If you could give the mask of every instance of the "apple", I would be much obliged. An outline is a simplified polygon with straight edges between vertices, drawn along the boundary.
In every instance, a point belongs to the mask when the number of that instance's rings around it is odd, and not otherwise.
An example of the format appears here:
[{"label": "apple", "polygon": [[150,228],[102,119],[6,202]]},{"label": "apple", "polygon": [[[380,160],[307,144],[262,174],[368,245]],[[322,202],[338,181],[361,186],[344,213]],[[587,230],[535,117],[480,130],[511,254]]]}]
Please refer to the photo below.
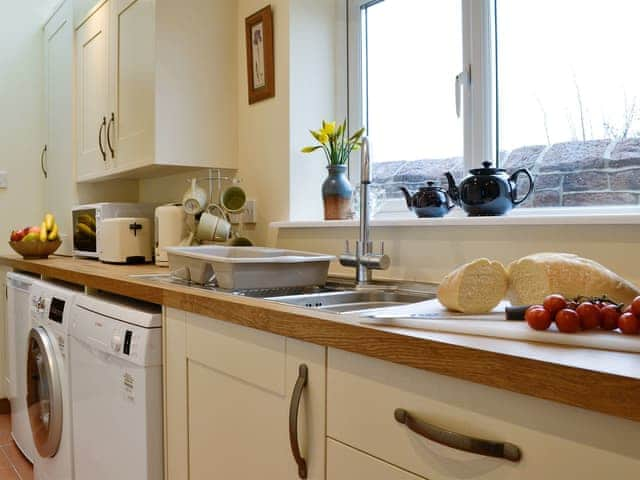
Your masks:
[{"label": "apple", "polygon": [[21,241],[24,242],[35,241],[39,241],[40,237],[39,230],[38,232],[32,231],[25,235]]},{"label": "apple", "polygon": [[28,233],[33,233],[40,234],[41,228],[38,226],[32,226],[28,228]]},{"label": "apple", "polygon": [[14,242],[21,241],[24,236],[22,230],[17,231],[13,230],[12,230],[10,238],[11,241]]}]

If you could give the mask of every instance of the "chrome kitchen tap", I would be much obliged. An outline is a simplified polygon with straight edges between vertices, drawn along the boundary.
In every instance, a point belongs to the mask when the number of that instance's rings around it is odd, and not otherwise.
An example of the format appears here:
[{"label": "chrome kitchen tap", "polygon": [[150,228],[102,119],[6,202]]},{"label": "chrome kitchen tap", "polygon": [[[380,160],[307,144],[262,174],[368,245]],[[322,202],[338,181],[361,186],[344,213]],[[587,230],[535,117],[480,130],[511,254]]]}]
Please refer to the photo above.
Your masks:
[{"label": "chrome kitchen tap", "polygon": [[346,242],[346,252],[339,259],[342,266],[356,267],[356,286],[364,286],[370,283],[372,279],[372,270],[385,270],[389,268],[391,262],[390,257],[384,254],[384,242],[381,243],[381,250],[380,254],[373,254],[373,243],[370,239],[370,216],[368,199],[369,195],[369,186],[371,182],[370,155],[370,143],[368,137],[362,137],[360,176],[361,174],[360,199],[360,239],[356,243],[356,249],[355,254],[350,253],[349,241]]}]

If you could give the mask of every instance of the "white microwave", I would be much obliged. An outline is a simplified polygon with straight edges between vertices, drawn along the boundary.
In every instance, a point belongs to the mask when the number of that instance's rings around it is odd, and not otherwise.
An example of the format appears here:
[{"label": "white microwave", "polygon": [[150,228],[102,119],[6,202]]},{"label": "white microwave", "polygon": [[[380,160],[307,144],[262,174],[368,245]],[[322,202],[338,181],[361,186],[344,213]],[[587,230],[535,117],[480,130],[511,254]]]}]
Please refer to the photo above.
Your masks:
[{"label": "white microwave", "polygon": [[154,205],[137,203],[116,203],[107,202],[85,205],[80,205],[72,208],[73,242],[73,255],[77,257],[99,258],[101,235],[101,222],[106,219],[128,217],[139,217],[148,218],[152,223],[154,218]]}]

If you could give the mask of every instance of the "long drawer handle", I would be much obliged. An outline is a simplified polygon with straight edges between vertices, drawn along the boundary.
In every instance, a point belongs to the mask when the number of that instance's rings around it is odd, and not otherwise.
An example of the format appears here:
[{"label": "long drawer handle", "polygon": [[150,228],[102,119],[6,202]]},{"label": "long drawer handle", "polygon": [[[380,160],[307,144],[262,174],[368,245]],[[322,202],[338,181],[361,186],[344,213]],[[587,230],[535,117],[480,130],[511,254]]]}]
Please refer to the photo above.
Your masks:
[{"label": "long drawer handle", "polygon": [[300,404],[303,392],[308,380],[308,369],[307,365],[303,364],[299,366],[299,374],[293,392],[290,405],[289,414],[289,433],[291,449],[294,459],[298,467],[298,474],[301,479],[307,479],[307,465],[305,460],[300,453],[300,448],[298,436],[298,416]]},{"label": "long drawer handle", "polygon": [[459,450],[490,457],[503,458],[510,461],[517,462],[521,460],[521,450],[514,444],[503,442],[496,442],[488,440],[476,438],[450,431],[441,428],[417,419],[404,409],[397,408],[394,412],[394,417],[397,422],[405,425],[412,431],[430,440],[447,446]]}]

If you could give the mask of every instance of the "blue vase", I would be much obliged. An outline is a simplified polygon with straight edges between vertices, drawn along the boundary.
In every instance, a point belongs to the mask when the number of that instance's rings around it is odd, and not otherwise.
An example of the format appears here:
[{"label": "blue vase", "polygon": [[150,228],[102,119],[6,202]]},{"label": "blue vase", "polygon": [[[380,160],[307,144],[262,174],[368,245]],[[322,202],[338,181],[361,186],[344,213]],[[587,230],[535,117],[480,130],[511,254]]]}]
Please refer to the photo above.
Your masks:
[{"label": "blue vase", "polygon": [[347,169],[347,165],[327,165],[328,175],[322,186],[322,193],[323,199],[325,220],[342,220],[351,218],[351,202],[353,189],[346,175]]}]

